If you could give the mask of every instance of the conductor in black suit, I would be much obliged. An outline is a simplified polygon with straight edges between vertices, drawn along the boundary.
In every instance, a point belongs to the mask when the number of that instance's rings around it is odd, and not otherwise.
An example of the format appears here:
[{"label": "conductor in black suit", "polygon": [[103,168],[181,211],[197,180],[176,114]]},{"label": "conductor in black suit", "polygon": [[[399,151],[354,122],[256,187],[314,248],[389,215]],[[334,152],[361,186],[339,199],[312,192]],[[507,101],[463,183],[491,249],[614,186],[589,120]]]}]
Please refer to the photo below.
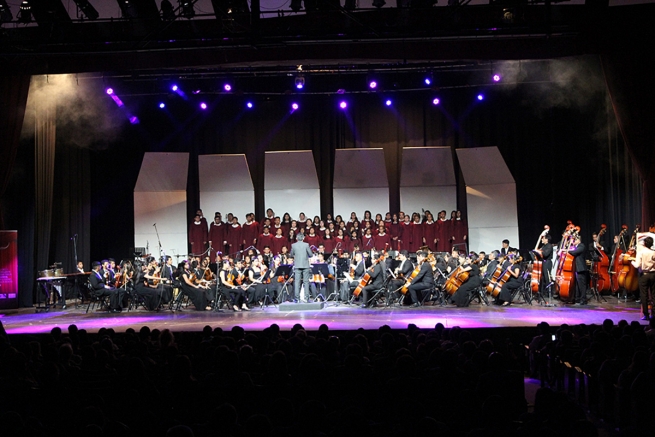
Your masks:
[{"label": "conductor in black suit", "polygon": [[89,283],[91,284],[94,294],[99,297],[104,296],[109,296],[110,300],[110,308],[111,312],[121,312],[121,303],[123,299],[123,289],[117,289],[106,284],[104,276],[100,271],[101,263],[95,260],[92,264],[92,271],[89,277]]},{"label": "conductor in black suit", "polygon": [[429,262],[424,262],[427,257],[427,253],[423,251],[419,251],[417,254],[417,261],[421,266],[419,273],[408,287],[412,302],[412,307],[416,307],[420,306],[418,293],[428,290],[434,286],[432,267]]},{"label": "conductor in black suit", "polygon": [[310,292],[309,278],[310,274],[310,264],[309,260],[313,254],[308,243],[304,242],[304,234],[297,234],[296,243],[292,244],[291,250],[289,254],[294,260],[294,291],[296,299],[300,297],[300,287],[301,281],[304,287],[306,300]]},{"label": "conductor in black suit", "polygon": [[587,298],[586,296],[588,288],[587,268],[585,259],[586,249],[579,236],[577,236],[574,242],[575,248],[573,249],[569,249],[569,253],[575,257],[575,268],[576,284],[575,305],[587,305]]}]

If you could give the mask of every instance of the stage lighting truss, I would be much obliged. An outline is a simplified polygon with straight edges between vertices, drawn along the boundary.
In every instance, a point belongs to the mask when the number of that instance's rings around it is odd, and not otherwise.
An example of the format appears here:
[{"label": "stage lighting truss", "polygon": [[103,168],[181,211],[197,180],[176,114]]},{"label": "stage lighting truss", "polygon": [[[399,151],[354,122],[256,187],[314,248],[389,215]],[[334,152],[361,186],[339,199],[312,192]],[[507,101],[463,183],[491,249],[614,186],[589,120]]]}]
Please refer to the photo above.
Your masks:
[{"label": "stage lighting truss", "polygon": [[297,75],[295,78],[295,88],[299,90],[304,89],[305,83],[305,79],[303,75]]},{"label": "stage lighting truss", "polygon": [[181,11],[181,15],[185,18],[190,19],[194,17],[195,16],[195,12],[194,5],[195,4],[197,0],[180,0],[179,2]]},{"label": "stage lighting truss", "polygon": [[22,2],[20,6],[19,11],[17,18],[19,22],[24,23],[30,23],[32,20],[32,12],[30,2],[26,0]]}]

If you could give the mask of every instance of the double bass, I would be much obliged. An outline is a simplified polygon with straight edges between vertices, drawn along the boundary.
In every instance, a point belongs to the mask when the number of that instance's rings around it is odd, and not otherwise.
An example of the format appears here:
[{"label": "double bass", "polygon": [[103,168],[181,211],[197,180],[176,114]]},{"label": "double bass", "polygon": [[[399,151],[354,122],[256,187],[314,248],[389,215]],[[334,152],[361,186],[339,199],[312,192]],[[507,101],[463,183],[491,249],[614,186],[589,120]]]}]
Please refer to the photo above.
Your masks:
[{"label": "double bass", "polygon": [[638,286],[638,270],[632,265],[631,261],[635,259],[636,254],[637,234],[641,226],[637,225],[631,238],[628,250],[620,257],[619,261],[622,266],[618,276],[618,286],[629,292],[633,292],[637,290]]},{"label": "double bass", "polygon": [[617,237],[617,242],[614,246],[612,256],[610,260],[610,266],[611,270],[609,271],[611,286],[611,292],[617,294],[620,289],[619,282],[618,280],[620,271],[622,266],[619,261],[623,252],[621,243],[624,239],[625,235],[628,230],[628,226],[624,224],[620,232]]},{"label": "double bass", "polygon": [[534,260],[532,264],[531,279],[531,289],[533,293],[539,293],[539,287],[543,273],[542,270],[543,264],[542,253],[538,248],[542,238],[549,232],[550,227],[548,225],[544,225],[544,230],[539,236],[533,252],[537,254],[539,258]]},{"label": "double bass", "polygon": [[578,236],[580,231],[580,226],[575,226],[570,221],[563,235],[562,243],[558,257],[558,263],[556,273],[556,281],[558,285],[560,300],[568,300],[574,296],[573,287],[575,275],[574,256],[569,253],[569,251],[575,240]]},{"label": "double bass", "polygon": [[[611,281],[609,273],[610,260],[606,253],[602,250],[596,248],[596,253],[599,257],[598,261],[594,263],[592,271],[593,277],[596,282],[596,288],[599,293],[610,291],[611,286]],[[601,236],[606,233],[607,226],[603,223],[600,230],[597,235],[597,241],[600,241]]]}]

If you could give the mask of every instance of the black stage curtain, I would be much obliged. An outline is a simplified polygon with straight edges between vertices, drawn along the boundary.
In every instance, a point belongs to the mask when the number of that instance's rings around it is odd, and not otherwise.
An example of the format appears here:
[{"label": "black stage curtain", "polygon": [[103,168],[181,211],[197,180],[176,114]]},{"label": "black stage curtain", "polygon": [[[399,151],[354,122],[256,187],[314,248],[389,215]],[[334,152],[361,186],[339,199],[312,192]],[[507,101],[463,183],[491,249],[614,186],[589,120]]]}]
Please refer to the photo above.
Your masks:
[{"label": "black stage curtain", "polygon": [[655,152],[655,99],[655,84],[652,79],[655,63],[650,55],[645,53],[636,53],[628,49],[635,43],[640,43],[636,41],[624,41],[625,45],[609,54],[601,55],[603,69],[616,118],[627,149],[643,181],[642,198],[642,208],[640,220],[643,229],[655,225]]}]

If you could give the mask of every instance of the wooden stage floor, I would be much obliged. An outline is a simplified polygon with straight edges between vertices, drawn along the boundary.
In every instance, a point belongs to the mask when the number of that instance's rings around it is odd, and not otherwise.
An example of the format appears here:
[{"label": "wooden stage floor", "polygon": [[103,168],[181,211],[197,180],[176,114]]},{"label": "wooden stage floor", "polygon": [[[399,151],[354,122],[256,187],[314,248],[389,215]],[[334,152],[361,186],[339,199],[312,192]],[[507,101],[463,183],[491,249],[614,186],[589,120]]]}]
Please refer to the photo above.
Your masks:
[{"label": "wooden stage floor", "polygon": [[110,327],[120,333],[129,328],[137,330],[146,325],[153,329],[169,329],[173,331],[199,331],[207,325],[228,330],[237,325],[251,331],[260,331],[274,323],[284,330],[289,330],[299,322],[306,330],[317,330],[321,324],[327,324],[331,330],[376,329],[383,325],[388,325],[393,329],[405,329],[410,323],[422,328],[432,328],[439,322],[448,328],[457,326],[465,328],[520,327],[533,327],[544,320],[554,327],[563,324],[599,324],[609,318],[616,322],[623,320],[630,322],[640,319],[641,315],[639,304],[606,296],[607,302],[594,302],[584,308],[558,302],[556,307],[546,307],[539,305],[516,304],[506,307],[472,305],[466,308],[447,307],[427,305],[419,308],[399,307],[378,307],[370,309],[363,309],[353,305],[336,305],[331,302],[323,310],[303,311],[282,311],[277,307],[271,305],[262,309],[258,307],[249,312],[235,312],[226,310],[222,312],[196,311],[190,308],[177,312],[166,311],[152,312],[141,310],[113,314],[104,312],[85,313],[86,307],[75,308],[75,302],[70,301],[66,310],[52,308],[46,312],[37,312],[32,308],[0,312],[0,320],[9,334],[48,333],[54,326],[65,330],[71,323],[90,332],[94,332],[103,327]]}]

